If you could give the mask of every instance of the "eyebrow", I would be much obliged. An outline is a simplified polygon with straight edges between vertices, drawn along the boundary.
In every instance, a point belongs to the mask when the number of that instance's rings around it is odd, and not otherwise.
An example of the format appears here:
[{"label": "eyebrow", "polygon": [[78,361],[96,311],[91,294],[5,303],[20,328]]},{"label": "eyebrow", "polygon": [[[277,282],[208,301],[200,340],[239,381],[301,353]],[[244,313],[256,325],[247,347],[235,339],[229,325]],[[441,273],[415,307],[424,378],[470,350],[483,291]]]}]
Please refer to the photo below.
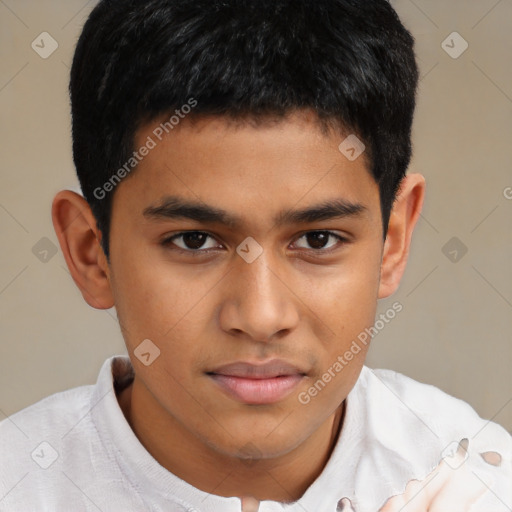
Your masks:
[{"label": "eyebrow", "polygon": [[[240,227],[243,223],[242,218],[234,215],[222,209],[199,202],[189,200],[176,196],[166,196],[156,205],[147,207],[143,211],[143,216],[149,219],[157,220],[166,219],[188,219],[203,223],[224,225],[233,229]],[[301,209],[285,209],[278,213],[273,220],[276,226],[299,224],[304,224],[334,219],[359,216],[368,209],[364,205],[339,198],[327,201]]]}]

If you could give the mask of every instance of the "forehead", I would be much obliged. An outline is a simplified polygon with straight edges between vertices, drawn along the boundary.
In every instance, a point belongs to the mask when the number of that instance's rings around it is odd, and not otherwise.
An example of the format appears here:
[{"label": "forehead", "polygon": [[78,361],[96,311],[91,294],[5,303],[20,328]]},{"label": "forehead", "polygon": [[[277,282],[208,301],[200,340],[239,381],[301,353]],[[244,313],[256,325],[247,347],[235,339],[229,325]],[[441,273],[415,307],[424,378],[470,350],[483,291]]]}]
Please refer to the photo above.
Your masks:
[{"label": "forehead", "polygon": [[241,221],[248,215],[276,219],[286,211],[290,213],[293,207],[304,209],[308,206],[337,201],[339,205],[359,205],[368,211],[379,207],[378,187],[368,169],[368,160],[364,152],[354,160],[350,160],[338,148],[349,134],[336,130],[322,130],[314,116],[302,112],[264,123],[234,122],[223,117],[207,117],[200,119],[181,119],[177,125],[166,124],[167,116],[147,124],[137,132],[135,148],[152,147],[137,165],[136,169],[121,185],[140,215],[147,214],[148,210],[163,205],[168,197],[186,199],[190,202],[203,203]]}]

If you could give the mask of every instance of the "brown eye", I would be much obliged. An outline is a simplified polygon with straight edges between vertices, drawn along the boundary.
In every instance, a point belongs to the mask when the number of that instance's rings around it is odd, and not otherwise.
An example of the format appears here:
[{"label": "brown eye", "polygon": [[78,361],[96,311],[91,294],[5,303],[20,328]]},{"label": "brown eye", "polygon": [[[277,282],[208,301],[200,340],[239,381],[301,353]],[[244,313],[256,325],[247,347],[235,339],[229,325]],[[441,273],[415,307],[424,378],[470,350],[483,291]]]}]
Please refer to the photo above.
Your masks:
[{"label": "brown eye", "polygon": [[[305,234],[301,236],[298,240],[304,239],[309,247],[299,246],[299,248],[317,250],[316,251],[329,249],[336,245],[336,239],[340,243],[348,241],[343,237],[332,232],[328,231],[313,231]],[[328,245],[329,239],[335,239],[335,241]]]},{"label": "brown eye", "polygon": [[218,247],[218,245],[204,245],[209,239],[214,240],[212,236],[207,233],[198,231],[190,231],[176,234],[162,241],[162,246],[168,247],[173,245],[177,247],[177,249],[185,252],[196,253],[206,252],[210,249]]},{"label": "brown eye", "polygon": [[186,247],[184,248],[193,249],[200,249],[204,244],[208,236],[204,233],[198,232],[187,233],[182,235],[183,242]]}]

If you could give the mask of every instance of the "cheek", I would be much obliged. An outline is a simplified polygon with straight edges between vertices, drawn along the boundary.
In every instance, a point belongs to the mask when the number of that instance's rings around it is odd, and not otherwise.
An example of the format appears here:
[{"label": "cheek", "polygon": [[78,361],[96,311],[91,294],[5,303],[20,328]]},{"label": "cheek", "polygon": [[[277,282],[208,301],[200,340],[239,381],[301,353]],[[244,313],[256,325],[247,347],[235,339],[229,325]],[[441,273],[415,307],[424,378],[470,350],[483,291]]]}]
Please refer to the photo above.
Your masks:
[{"label": "cheek", "polygon": [[169,262],[145,259],[140,255],[133,254],[133,257],[124,257],[114,268],[112,283],[119,320],[124,330],[126,342],[132,349],[145,338],[153,339],[158,346],[166,344],[169,339],[182,337],[185,330],[189,332],[186,337],[194,339],[194,330],[197,326],[197,322],[191,322],[190,318],[195,318],[202,307],[201,301],[212,287],[211,279],[175,268]]},{"label": "cheek", "polygon": [[[127,349],[137,367],[137,374],[163,405],[171,396],[174,409],[190,408],[190,396],[182,389],[191,389],[195,375],[194,366],[201,356],[200,333],[200,322],[195,321],[202,305],[200,300],[206,291],[196,288],[178,272],[171,272],[160,264],[148,265],[126,264],[123,269],[119,268],[116,277],[116,292],[119,298],[116,302],[116,307]],[[142,365],[134,359],[148,351],[152,360],[147,367],[141,358]]]},{"label": "cheek", "polygon": [[321,291],[311,299],[323,323],[328,327],[323,336],[317,335],[318,339],[323,341],[323,350],[319,359],[319,366],[316,378],[322,381],[317,388],[322,389],[322,382],[328,382],[326,393],[322,392],[318,402],[330,400],[334,402],[344,398],[357,378],[366,358],[371,339],[367,330],[374,324],[377,306],[379,278],[379,261],[376,257],[368,258],[360,257],[357,262],[345,267],[323,286]]},{"label": "cheek", "polygon": [[329,329],[334,343],[339,345],[342,341],[355,336],[361,331],[373,324],[376,312],[379,283],[379,261],[375,258],[367,259],[354,257],[352,262],[347,262],[332,273],[329,278],[324,278],[315,286],[311,285],[307,296],[312,308]]}]

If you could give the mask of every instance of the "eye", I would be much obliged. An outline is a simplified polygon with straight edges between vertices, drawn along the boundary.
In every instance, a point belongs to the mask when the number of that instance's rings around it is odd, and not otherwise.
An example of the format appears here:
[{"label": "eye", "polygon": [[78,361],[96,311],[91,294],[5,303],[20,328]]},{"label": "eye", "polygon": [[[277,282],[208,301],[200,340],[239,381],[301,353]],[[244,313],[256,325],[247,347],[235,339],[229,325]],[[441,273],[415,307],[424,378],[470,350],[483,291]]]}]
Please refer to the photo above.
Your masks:
[{"label": "eye", "polygon": [[219,246],[217,245],[205,246],[205,242],[209,239],[214,240],[212,236],[207,233],[198,231],[189,231],[185,232],[179,233],[165,239],[161,243],[162,246],[167,247],[172,245],[176,246],[178,251],[185,252],[192,254],[202,253],[203,254],[208,252],[213,249]]},{"label": "eye", "polygon": [[[205,232],[197,231],[187,231],[170,236],[161,241],[162,246],[173,250],[191,255],[202,255],[207,254],[218,248],[220,245],[215,243],[215,238],[211,235]],[[338,245],[342,245],[348,241],[348,239],[331,231],[309,231],[298,238],[295,244],[300,249],[304,249],[319,253],[328,253]],[[301,246],[297,241],[303,240],[307,243]]]},{"label": "eye", "polygon": [[[328,250],[336,246],[348,242],[347,238],[330,231],[311,231],[302,235],[298,240],[304,239],[310,247],[298,247],[300,248],[309,249],[318,252],[331,252]],[[328,244],[329,239],[334,239],[333,243]]]}]

